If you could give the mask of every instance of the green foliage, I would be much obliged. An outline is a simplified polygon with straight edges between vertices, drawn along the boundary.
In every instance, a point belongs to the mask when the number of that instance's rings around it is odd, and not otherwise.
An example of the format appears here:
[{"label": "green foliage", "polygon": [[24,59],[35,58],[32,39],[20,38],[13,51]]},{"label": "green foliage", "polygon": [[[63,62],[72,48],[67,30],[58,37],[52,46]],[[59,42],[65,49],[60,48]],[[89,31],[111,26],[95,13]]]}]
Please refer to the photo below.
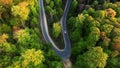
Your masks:
[{"label": "green foliage", "polygon": [[21,29],[16,32],[15,32],[14,36],[14,40],[15,38],[17,42],[20,47],[27,48],[36,48],[37,49],[42,48],[42,45],[40,39],[36,33],[35,35],[35,31],[31,29],[25,28],[26,29]]},{"label": "green foliage", "polygon": [[54,0],[55,3],[57,7],[61,7],[62,3],[62,0]]},{"label": "green foliage", "polygon": [[11,27],[6,24],[0,24],[0,34],[5,33],[11,33]]},{"label": "green foliage", "polygon": [[78,15],[78,17],[76,18],[76,22],[74,23],[76,28],[82,27],[83,23],[85,19],[84,15],[82,14]]},{"label": "green foliage", "polygon": [[[48,45],[49,44],[44,44],[41,38],[42,38],[41,31],[38,30],[41,29],[37,26],[39,26],[39,17],[38,19],[39,13],[39,7],[38,0],[0,0],[0,68],[51,68],[61,68],[62,66],[62,62],[60,62],[61,59],[57,56],[55,52]],[[63,11],[61,7],[63,1],[59,0],[58,0],[56,4],[55,1],[50,1],[48,0],[48,4],[50,5],[50,12],[52,9],[51,15],[57,19],[57,18]],[[57,6],[57,7],[54,6],[58,5]],[[61,6],[60,4],[61,2]],[[61,29],[61,26],[60,27]],[[44,46],[45,45],[47,46]]]},{"label": "green foliage", "polygon": [[85,43],[87,43],[82,39],[84,38],[80,38],[79,42],[73,45],[75,46],[72,48],[72,56],[74,56],[78,55],[83,52],[84,52],[84,51],[86,47]]},{"label": "green foliage", "polygon": [[61,16],[62,16],[63,12],[62,5],[62,0],[45,0],[46,2],[46,4],[45,9],[48,16],[51,16],[48,18],[52,20],[49,22],[52,22],[59,21]]},{"label": "green foliage", "polygon": [[[71,41],[72,45],[72,59],[74,59],[73,62],[74,68],[80,68],[78,67],[87,68],[99,68],[110,67],[105,65],[109,61],[105,61],[107,60],[108,57],[107,56],[111,56],[111,55],[117,58],[119,57],[120,45],[120,35],[119,31],[120,26],[119,22],[119,12],[115,9],[119,9],[120,7],[118,7],[118,3],[112,4],[114,3],[110,3],[104,2],[107,4],[102,4],[106,6],[104,7],[103,5],[103,9],[99,10],[93,9],[95,8],[90,8],[87,10],[83,10],[83,12],[79,14],[75,17],[71,16],[68,21],[68,28]],[[94,63],[92,62],[96,60],[95,59],[91,59],[89,58],[89,60],[84,58],[84,57],[88,58],[88,56],[84,55],[89,51],[86,50],[92,50],[92,48],[96,48],[96,46],[98,46],[102,47],[105,52],[106,56],[106,60],[105,59],[104,65],[98,65],[97,67],[97,63],[100,63],[99,60],[95,62]],[[114,51],[118,51],[117,52],[113,53]],[[92,5],[91,7],[96,7]],[[94,56],[94,54],[92,54],[90,55]],[[79,59],[77,58],[78,56],[80,57]],[[91,53],[90,51],[88,54]],[[96,5],[97,6],[98,2]],[[102,61],[101,63],[103,63]]]},{"label": "green foliage", "polygon": [[46,52],[45,57],[46,55],[45,60],[46,58],[45,63],[49,65],[46,66],[46,68],[50,67],[48,68],[62,68],[63,65],[62,64],[60,57],[57,56],[57,54],[54,54],[56,53],[52,50],[48,50],[48,52]]},{"label": "green foliage", "polygon": [[[37,51],[34,49],[29,49],[24,52],[26,53],[22,53],[21,57],[23,58],[21,59],[25,61],[23,61],[24,63],[22,64],[27,64],[31,62],[32,63],[34,64],[32,65],[36,65],[35,66],[40,64],[43,63],[41,62],[45,60],[44,59],[43,52],[41,50],[37,50]],[[26,67],[28,66],[26,65],[22,65]]]},{"label": "green foliage", "polygon": [[95,46],[96,42],[100,39],[100,32],[99,28],[95,27],[91,27],[90,30],[91,31],[87,39],[86,38],[88,47]]},{"label": "green foliage", "polygon": [[96,11],[94,16],[96,17],[94,18],[101,18],[102,19],[106,17],[106,11],[102,10],[98,10]]},{"label": "green foliage", "polygon": [[77,0],[73,0],[72,4],[72,8],[76,9],[74,8],[76,8],[78,4]]},{"label": "green foliage", "polygon": [[107,35],[109,36],[112,31],[114,27],[113,25],[107,24],[103,24],[105,25],[101,25],[101,31],[106,32]]},{"label": "green foliage", "polygon": [[[90,7],[88,10],[83,10],[83,12],[78,14],[78,13],[80,9],[78,9],[79,5],[78,1],[80,1],[81,0],[73,0],[70,9],[68,16],[67,25],[68,32],[72,46],[72,53],[70,59],[72,60],[73,64],[73,68],[81,68],[79,67],[86,68],[119,68],[120,66],[119,60],[120,52],[120,2],[112,3],[107,2],[107,0],[103,5],[102,0],[93,0],[92,4],[87,5],[83,4],[86,2],[86,3],[90,3],[90,0],[86,0],[82,1],[83,3],[82,3],[85,9],[87,9],[90,5],[91,9]],[[42,41],[43,37],[41,31],[39,31],[39,9],[40,7],[38,3],[38,0],[0,0],[0,68],[63,68],[63,63],[61,62],[61,58],[51,49],[51,45],[47,44],[46,43]],[[61,26],[58,22],[60,19],[63,13],[64,6],[66,1],[62,0],[44,0],[45,9],[49,27],[50,28],[51,34],[56,39],[57,39],[61,38],[60,33],[61,35]],[[100,8],[103,8],[100,10],[96,10]]]},{"label": "green foliage", "polygon": [[98,1],[96,0],[94,0],[93,5],[93,6],[97,6],[98,5]]},{"label": "green foliage", "polygon": [[83,14],[79,14],[76,18],[72,17],[69,19],[69,23],[71,27],[68,27],[72,30],[69,32],[73,32],[71,33],[70,34],[71,40],[74,41],[80,41],[78,40],[77,39],[76,37],[80,38],[81,36],[82,31],[83,23],[85,19],[84,15]]},{"label": "green foliage", "polygon": [[50,2],[50,0],[45,0],[46,4],[49,4]]},{"label": "green foliage", "polygon": [[95,12],[95,9],[93,8],[89,8],[87,11],[89,15],[94,16]]},{"label": "green foliage", "polygon": [[30,35],[28,31],[24,29],[20,29],[22,30],[17,31],[14,36],[14,38],[18,40],[18,43],[22,45],[26,45],[29,44],[27,41],[31,40]]},{"label": "green foliage", "polygon": [[30,11],[28,7],[27,6],[27,2],[24,2],[20,3],[18,5],[12,6],[11,10],[13,15],[13,16],[17,17],[17,16],[22,20],[26,20],[28,16]]},{"label": "green foliage", "polygon": [[7,42],[3,43],[0,43],[0,48],[2,52],[10,53],[14,53],[16,50],[16,46]]},{"label": "green foliage", "polygon": [[113,37],[118,36],[120,36],[120,28],[114,28],[112,34]]},{"label": "green foliage", "polygon": [[9,65],[11,61],[11,57],[12,53],[15,53],[16,51],[16,46],[14,44],[8,43],[7,38],[8,40],[8,35],[4,34],[0,36],[0,61],[1,65],[0,63],[0,68],[3,68]]},{"label": "green foliage", "polygon": [[2,55],[0,55],[0,68],[4,68],[10,64],[11,62],[11,57],[7,55],[6,56]]},{"label": "green foliage", "polygon": [[100,68],[104,68],[106,64],[106,59],[107,61],[108,55],[105,53],[104,53],[102,48],[100,47],[95,47],[91,49],[83,54],[84,55],[79,55],[79,58],[78,56],[77,61],[75,67],[76,68],[80,67],[85,68],[98,68],[96,67]]},{"label": "green foliage", "polygon": [[33,67],[36,68],[43,67],[43,63],[42,63],[44,60],[43,52],[41,50],[37,50],[37,51],[34,49],[29,49],[27,50],[23,53],[22,53],[20,58],[16,61],[13,61],[13,63],[10,67],[9,65],[8,68],[17,68],[15,67],[20,68],[22,67],[23,68],[29,68]]},{"label": "green foliage", "polygon": [[110,68],[116,68],[120,67],[120,63],[119,60],[120,62],[120,57],[116,57],[114,58],[109,58],[108,61],[106,68],[112,67]]},{"label": "green foliage", "polygon": [[120,2],[115,2],[117,3],[104,3],[104,8],[106,9],[107,8],[111,8],[115,10],[117,14],[116,16],[119,17],[120,13],[120,9],[119,4]]},{"label": "green foliage", "polygon": [[69,16],[73,16],[77,15],[77,11],[78,7],[77,9],[78,5],[78,1],[77,0],[73,0],[71,4],[73,6],[70,7]]},{"label": "green foliage", "polygon": [[53,25],[53,35],[56,39],[60,34],[61,32],[61,26],[59,22],[55,23]]}]

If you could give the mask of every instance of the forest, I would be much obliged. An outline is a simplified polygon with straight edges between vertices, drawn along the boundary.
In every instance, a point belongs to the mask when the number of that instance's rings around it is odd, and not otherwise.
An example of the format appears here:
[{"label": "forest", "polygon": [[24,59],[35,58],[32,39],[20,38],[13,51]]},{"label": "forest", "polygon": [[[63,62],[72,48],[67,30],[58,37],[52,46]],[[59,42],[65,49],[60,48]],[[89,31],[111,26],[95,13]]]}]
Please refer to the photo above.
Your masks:
[{"label": "forest", "polygon": [[[71,6],[67,17],[66,24],[67,31],[70,38],[71,46],[71,53],[70,60],[72,63],[72,68],[119,68],[120,66],[120,4],[119,0],[72,0]],[[40,9],[39,0],[0,0],[0,68],[64,68],[63,63],[61,60],[61,57],[57,55],[55,51],[52,49],[52,45],[50,43],[46,43],[42,34],[41,28],[40,25]],[[65,6],[67,0],[43,0],[44,2],[45,9],[49,30],[49,32],[51,36],[58,46],[60,49],[64,48],[62,32],[62,28],[59,22],[61,17],[63,14]]]}]

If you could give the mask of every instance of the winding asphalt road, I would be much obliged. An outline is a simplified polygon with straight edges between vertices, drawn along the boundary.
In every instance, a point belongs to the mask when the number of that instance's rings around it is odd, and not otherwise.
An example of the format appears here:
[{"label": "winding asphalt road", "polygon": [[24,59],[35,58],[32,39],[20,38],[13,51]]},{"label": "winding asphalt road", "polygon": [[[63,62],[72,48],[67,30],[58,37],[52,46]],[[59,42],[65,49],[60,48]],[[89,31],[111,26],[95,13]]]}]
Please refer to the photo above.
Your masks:
[{"label": "winding asphalt road", "polygon": [[68,59],[70,57],[71,53],[71,46],[69,37],[67,32],[66,25],[66,18],[68,14],[68,13],[72,0],[67,0],[66,6],[65,7],[63,16],[61,18],[60,23],[62,27],[62,33],[65,45],[65,48],[61,50],[62,49],[57,48],[56,44],[54,42],[50,36],[49,33],[47,21],[44,7],[43,0],[39,0],[40,8],[40,26],[41,24],[42,33],[46,41],[47,42],[52,44],[53,48],[58,55],[64,60],[64,59]]}]

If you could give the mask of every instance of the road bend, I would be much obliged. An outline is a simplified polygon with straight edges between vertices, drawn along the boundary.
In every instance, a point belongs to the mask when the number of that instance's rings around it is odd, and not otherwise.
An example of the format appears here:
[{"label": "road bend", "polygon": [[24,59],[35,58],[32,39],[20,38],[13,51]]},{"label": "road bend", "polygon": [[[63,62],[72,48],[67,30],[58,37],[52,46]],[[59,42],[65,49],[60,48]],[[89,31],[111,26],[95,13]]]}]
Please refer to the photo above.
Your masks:
[{"label": "road bend", "polygon": [[43,0],[39,0],[40,10],[40,22],[42,33],[46,42],[51,43],[55,52],[64,60],[65,63],[67,61],[68,63],[69,59],[69,58],[71,54],[71,46],[69,37],[67,31],[66,24],[66,20],[69,10],[72,0],[67,0],[67,1],[64,11],[63,16],[61,18],[60,23],[62,27],[62,33],[64,41],[65,47],[64,49],[59,49],[54,42],[50,36],[49,32],[48,27],[46,16],[44,7]]}]

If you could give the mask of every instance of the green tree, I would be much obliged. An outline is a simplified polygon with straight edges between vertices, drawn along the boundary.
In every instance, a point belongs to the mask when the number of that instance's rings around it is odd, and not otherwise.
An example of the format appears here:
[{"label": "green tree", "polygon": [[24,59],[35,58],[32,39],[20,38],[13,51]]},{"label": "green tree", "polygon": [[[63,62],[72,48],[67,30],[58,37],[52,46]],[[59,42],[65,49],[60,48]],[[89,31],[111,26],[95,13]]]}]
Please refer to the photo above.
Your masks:
[{"label": "green tree", "polygon": [[61,26],[59,22],[55,23],[53,25],[53,35],[56,39],[60,34],[61,32]]},{"label": "green tree", "polygon": [[21,58],[20,56],[19,59],[17,61],[13,61],[13,64],[7,67],[10,68],[17,68],[15,67],[20,68],[22,68],[20,67],[25,68],[32,68],[32,67],[36,68],[43,67],[43,63],[44,59],[43,52],[41,50],[37,50],[37,51],[34,49],[28,49],[23,53],[21,54]]},{"label": "green tree", "polygon": [[108,60],[108,55],[105,53],[104,53],[102,48],[100,47],[95,47],[91,49],[83,54],[84,55],[79,55],[79,58],[78,56],[77,61],[75,67],[76,68],[80,67],[85,68],[104,68],[106,65],[107,60],[106,62],[107,58]]}]

